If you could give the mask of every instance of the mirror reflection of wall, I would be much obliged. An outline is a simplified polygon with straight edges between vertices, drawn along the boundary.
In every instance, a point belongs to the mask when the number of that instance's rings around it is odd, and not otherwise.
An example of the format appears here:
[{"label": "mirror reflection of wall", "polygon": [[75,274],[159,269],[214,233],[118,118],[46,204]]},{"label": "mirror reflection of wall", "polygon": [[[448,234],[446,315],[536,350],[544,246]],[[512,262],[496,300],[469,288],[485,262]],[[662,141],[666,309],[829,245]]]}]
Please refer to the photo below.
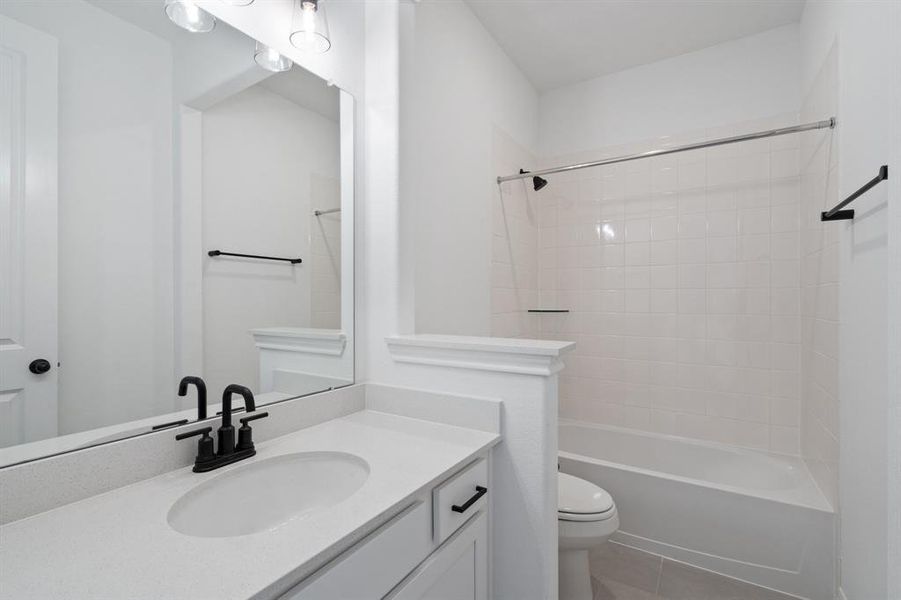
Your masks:
[{"label": "mirror reflection of wall", "polygon": [[[0,387],[0,466],[147,430],[160,423],[194,417],[195,394],[180,399],[175,393],[182,375],[204,376],[213,404],[227,383],[240,383],[261,394],[259,404],[336,385],[309,378],[301,385],[282,385],[276,394],[272,372],[260,374],[261,350],[250,331],[277,327],[298,333],[317,328],[341,331],[342,180],[341,163],[342,143],[339,113],[341,91],[297,66],[277,75],[254,63],[255,42],[221,21],[211,33],[191,34],[172,25],[160,2],[107,0],[4,0],[0,5],[0,103],[2,107],[0,168],[14,175],[0,180],[0,346]],[[210,250],[302,259],[300,263],[207,256]],[[316,372],[299,353],[287,372]],[[352,382],[352,357],[342,356],[341,382]],[[32,369],[43,358],[50,369],[39,373]]]},{"label": "mirror reflection of wall", "polygon": [[340,282],[336,263],[328,263],[327,244],[340,245],[339,212],[316,217],[313,211],[340,207],[340,167],[337,89],[321,86],[322,82],[298,69],[270,77],[204,110],[202,129],[203,216],[202,225],[204,247],[227,249],[239,253],[302,258],[301,264],[226,257],[206,258],[203,273],[203,368],[208,384],[219,390],[232,381],[259,382],[259,363],[251,329],[272,327],[340,327],[340,287],[331,287],[332,295],[317,291],[318,287]]}]

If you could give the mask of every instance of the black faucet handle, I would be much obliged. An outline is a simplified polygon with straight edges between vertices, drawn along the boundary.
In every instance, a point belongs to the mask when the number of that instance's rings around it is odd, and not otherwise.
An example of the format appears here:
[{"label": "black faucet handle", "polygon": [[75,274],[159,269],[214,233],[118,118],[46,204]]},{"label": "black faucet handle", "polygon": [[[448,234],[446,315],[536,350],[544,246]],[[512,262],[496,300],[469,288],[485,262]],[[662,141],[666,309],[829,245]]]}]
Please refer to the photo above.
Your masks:
[{"label": "black faucet handle", "polygon": [[203,427],[205,428],[200,428],[187,432],[176,435],[176,440],[182,440],[190,438],[198,435],[207,436],[212,432],[213,427]]},{"label": "black faucet handle", "polygon": [[243,418],[238,419],[242,425],[246,426],[248,422],[264,418],[269,416],[269,412],[263,412],[259,413],[256,413]]},{"label": "black faucet handle", "polygon": [[199,472],[203,470],[202,467],[215,459],[214,444],[213,438],[209,435],[212,431],[212,427],[204,427],[177,435],[175,440],[182,440],[200,435],[201,437],[198,443],[198,452],[195,458],[195,464],[194,471]]},{"label": "black faucet handle", "polygon": [[254,445],[252,437],[252,428],[247,424],[251,421],[261,419],[269,416],[269,412],[261,412],[241,418],[240,421],[242,425],[238,431],[238,442],[236,448],[237,451],[249,451],[254,449]]}]

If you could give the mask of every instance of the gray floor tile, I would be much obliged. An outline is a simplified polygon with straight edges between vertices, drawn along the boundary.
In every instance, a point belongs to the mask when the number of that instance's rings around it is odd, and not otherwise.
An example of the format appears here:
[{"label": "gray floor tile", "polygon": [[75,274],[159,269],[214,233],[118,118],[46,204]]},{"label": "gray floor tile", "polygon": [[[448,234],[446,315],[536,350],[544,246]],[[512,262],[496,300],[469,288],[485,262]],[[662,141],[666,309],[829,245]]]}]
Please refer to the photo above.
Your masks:
[{"label": "gray floor tile", "polygon": [[603,581],[613,581],[654,594],[657,589],[662,563],[661,557],[612,542],[607,542],[591,552],[589,556],[591,574],[596,578]]},{"label": "gray floor tile", "polygon": [[599,579],[592,577],[593,600],[654,600],[658,597],[653,593],[612,580],[603,578]]},{"label": "gray floor tile", "polygon": [[682,564],[664,559],[657,596],[662,600],[794,600],[792,597]]}]

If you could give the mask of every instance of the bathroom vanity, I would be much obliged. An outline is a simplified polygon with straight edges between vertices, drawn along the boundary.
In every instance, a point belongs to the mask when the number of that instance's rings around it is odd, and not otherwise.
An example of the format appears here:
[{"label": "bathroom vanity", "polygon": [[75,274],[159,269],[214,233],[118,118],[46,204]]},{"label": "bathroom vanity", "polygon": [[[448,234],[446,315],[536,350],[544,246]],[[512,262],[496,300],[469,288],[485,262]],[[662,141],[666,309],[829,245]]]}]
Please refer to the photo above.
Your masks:
[{"label": "bathroom vanity", "polygon": [[[3,579],[0,598],[286,598],[302,600],[325,598],[422,598],[435,596],[480,599],[489,597],[489,538],[492,447],[501,440],[498,433],[386,412],[386,407],[358,405],[359,409],[257,444],[256,457],[207,473],[194,473],[188,466],[6,524],[0,530]],[[300,399],[269,407],[271,421],[291,419],[278,411]],[[169,431],[156,433],[160,444],[180,444]],[[266,421],[255,426],[265,438]],[[363,397],[362,385],[350,392]]]}]

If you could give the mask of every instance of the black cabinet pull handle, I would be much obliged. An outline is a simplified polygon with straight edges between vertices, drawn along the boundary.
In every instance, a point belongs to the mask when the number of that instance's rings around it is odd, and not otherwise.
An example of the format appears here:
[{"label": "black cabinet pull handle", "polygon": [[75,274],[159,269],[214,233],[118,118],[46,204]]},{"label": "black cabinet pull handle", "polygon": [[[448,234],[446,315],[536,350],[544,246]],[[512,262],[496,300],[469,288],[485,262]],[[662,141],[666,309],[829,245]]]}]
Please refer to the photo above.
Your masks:
[{"label": "black cabinet pull handle", "polygon": [[468,509],[483,496],[488,492],[487,488],[482,486],[476,486],[476,493],[468,500],[462,505],[452,505],[452,509],[454,512],[463,513]]}]

